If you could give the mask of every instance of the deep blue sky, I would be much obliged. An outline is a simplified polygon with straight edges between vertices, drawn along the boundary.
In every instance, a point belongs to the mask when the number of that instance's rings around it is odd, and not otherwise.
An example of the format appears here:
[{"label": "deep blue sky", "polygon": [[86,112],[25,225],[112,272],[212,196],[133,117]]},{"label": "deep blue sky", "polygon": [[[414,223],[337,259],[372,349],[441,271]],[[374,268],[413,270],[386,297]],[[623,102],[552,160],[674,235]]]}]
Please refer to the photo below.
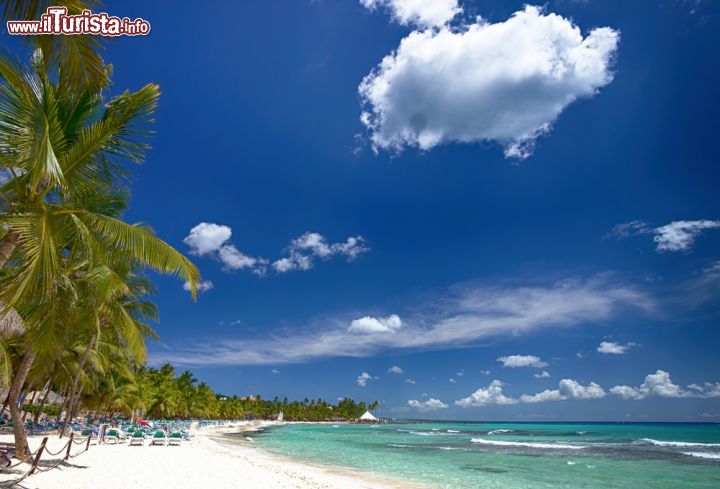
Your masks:
[{"label": "deep blue sky", "polygon": [[[393,22],[385,11],[370,12],[354,0],[220,2],[204,10],[195,2],[149,2],[128,0],[107,3],[110,14],[150,20],[151,36],[111,40],[105,56],[114,66],[114,90],[135,89],[152,80],[162,86],[154,143],[145,165],[135,171],[130,220],[150,222],[161,237],[187,253],[183,238],[201,221],[232,227],[232,244],[247,255],[279,259],[293,239],[310,230],[335,243],[361,234],[371,250],[349,262],[341,256],[315,262],[312,270],[257,276],[246,270],[228,272],[211,256],[195,257],[204,277],[215,285],[194,303],[176,279],[158,278],[161,344],[151,346],[151,361],[186,362],[196,375],[223,393],[380,400],[384,416],[487,419],[720,420],[720,398],[687,394],[675,399],[652,394],[643,400],[625,400],[609,392],[614,385],[640,386],[647,375],[663,369],[686,394],[688,384],[720,381],[717,359],[720,275],[707,270],[719,259],[720,229],[707,229],[683,252],[656,252],[652,231],[624,239],[604,237],[618,224],[641,219],[650,229],[680,220],[720,220],[717,125],[720,54],[717,4],[700,1],[550,1],[545,10],[571,19],[584,31],[605,25],[621,32],[612,81],[595,96],[572,103],[538,141],[534,154],[521,162],[505,159],[500,144],[446,144],[424,151],[409,147],[399,154],[371,151],[360,117],[359,83],[413,28]],[[626,300],[606,314],[588,314],[557,327],[551,319],[533,319],[533,329],[517,332],[513,326],[482,337],[438,346],[372,348],[360,357],[336,356],[329,351],[291,363],[233,361],[233,351],[252,347],[241,340],[255,340],[272,351],[274,342],[317,337],[330,330],[345,331],[354,318],[399,314],[405,328],[432,328],[432,322],[452,314],[458,297],[469,290],[504,298],[530,286],[546,292],[564,280],[607,298],[617,288],[634,291],[644,307],[629,307]],[[496,380],[502,381],[504,395],[515,398],[557,388],[560,378],[599,383],[608,395],[599,400],[569,400],[465,408],[452,404]],[[479,14],[490,22],[504,22],[523,2],[464,0],[465,19]],[[548,364],[546,368],[505,368],[496,358],[510,355],[535,355]],[[439,398],[448,408],[425,412],[407,408],[407,400],[422,401]],[[623,354],[603,354],[595,350],[602,341],[633,345]],[[362,388],[355,380],[363,371],[375,377]],[[387,372],[395,364],[404,374]],[[544,369],[551,377],[535,378]]]}]

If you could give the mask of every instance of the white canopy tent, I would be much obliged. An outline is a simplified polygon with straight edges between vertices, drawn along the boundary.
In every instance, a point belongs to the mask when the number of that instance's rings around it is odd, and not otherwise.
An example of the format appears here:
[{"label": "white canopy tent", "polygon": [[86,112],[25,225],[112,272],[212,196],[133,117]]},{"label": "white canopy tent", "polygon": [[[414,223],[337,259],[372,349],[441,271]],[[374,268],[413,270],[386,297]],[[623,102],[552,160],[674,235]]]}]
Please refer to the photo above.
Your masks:
[{"label": "white canopy tent", "polygon": [[379,419],[373,415],[368,411],[367,411],[358,419],[361,421],[379,421]]}]

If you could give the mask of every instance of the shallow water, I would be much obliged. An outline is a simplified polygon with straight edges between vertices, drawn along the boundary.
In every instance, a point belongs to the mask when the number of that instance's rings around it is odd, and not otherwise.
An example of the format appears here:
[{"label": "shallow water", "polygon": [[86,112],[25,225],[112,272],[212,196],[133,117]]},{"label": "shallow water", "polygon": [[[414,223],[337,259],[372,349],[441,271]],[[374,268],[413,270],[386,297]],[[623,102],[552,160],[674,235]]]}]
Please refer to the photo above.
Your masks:
[{"label": "shallow water", "polygon": [[368,472],[400,480],[423,483],[438,488],[492,488],[515,489],[565,488],[647,488],[670,489],[682,488],[715,489],[720,487],[720,424],[642,423],[638,424],[582,423],[465,423],[430,422],[375,425],[294,425],[274,426],[250,435],[255,445],[268,451],[312,462]]}]

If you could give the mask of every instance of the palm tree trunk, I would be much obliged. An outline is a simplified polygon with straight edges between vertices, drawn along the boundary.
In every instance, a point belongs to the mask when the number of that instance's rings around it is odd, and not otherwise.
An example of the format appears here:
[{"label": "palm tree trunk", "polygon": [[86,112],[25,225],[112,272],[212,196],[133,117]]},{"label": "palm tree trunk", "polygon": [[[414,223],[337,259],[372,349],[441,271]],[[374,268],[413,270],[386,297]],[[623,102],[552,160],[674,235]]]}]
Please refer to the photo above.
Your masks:
[{"label": "palm tree trunk", "polygon": [[[33,391],[33,394],[29,400],[29,406],[32,406],[34,403],[36,395],[37,397],[37,392],[38,391],[34,390],[35,386],[34,384],[28,384],[27,390],[24,397],[23,396],[24,401],[23,406],[27,399],[26,399],[29,393]],[[23,411],[22,419],[23,423],[25,422],[29,413],[28,409]]]},{"label": "palm tree trunk", "polygon": [[5,238],[3,242],[0,246],[0,267],[3,267],[12,255],[16,247],[19,238],[19,234],[12,229],[10,229]]},{"label": "palm tree trunk", "polygon": [[16,458],[23,460],[29,458],[30,454],[27,439],[18,404],[20,392],[34,360],[37,354],[34,351],[28,350],[23,357],[11,385],[9,396],[9,405],[13,426],[15,442]]},{"label": "palm tree trunk", "polygon": [[68,398],[70,401],[68,404],[69,409],[62,426],[59,437],[62,438],[66,430],[68,422],[74,417],[75,397],[79,399],[79,395],[78,391],[79,381],[91,350],[93,349],[98,335],[97,330],[95,330],[87,347],[83,353],[73,380],[71,390]]},{"label": "palm tree trunk", "polygon": [[43,396],[41,401],[38,407],[33,420],[33,424],[37,424],[42,413],[48,398],[51,387],[51,382],[52,381],[48,380],[44,389]]}]

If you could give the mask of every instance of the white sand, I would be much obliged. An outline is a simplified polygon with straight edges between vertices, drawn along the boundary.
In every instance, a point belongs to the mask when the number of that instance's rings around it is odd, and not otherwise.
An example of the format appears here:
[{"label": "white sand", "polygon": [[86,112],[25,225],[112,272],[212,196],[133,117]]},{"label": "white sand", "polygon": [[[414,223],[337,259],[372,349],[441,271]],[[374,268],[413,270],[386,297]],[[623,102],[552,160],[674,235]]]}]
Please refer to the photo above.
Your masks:
[{"label": "white sand", "polygon": [[[396,488],[400,486],[366,478],[360,474],[346,474],[279,458],[249,447],[227,447],[212,440],[211,436],[233,428],[197,430],[193,439],[177,447],[165,446],[148,446],[149,440],[142,446],[129,447],[127,443],[116,445],[91,445],[88,451],[69,461],[69,465],[63,465],[44,473],[37,473],[24,480],[20,487],[46,489],[115,489],[146,488],[199,489],[226,488],[270,489],[274,488],[383,489]],[[48,448],[54,452],[59,450],[66,440],[59,440],[54,434],[49,440]],[[0,481],[16,479],[20,473],[0,473]],[[29,437],[30,447],[33,451],[40,443],[42,437]],[[12,442],[12,435],[2,435],[0,441]],[[75,444],[72,454],[84,447]],[[22,465],[15,470],[25,469]],[[51,459],[46,455],[47,463]]]}]

